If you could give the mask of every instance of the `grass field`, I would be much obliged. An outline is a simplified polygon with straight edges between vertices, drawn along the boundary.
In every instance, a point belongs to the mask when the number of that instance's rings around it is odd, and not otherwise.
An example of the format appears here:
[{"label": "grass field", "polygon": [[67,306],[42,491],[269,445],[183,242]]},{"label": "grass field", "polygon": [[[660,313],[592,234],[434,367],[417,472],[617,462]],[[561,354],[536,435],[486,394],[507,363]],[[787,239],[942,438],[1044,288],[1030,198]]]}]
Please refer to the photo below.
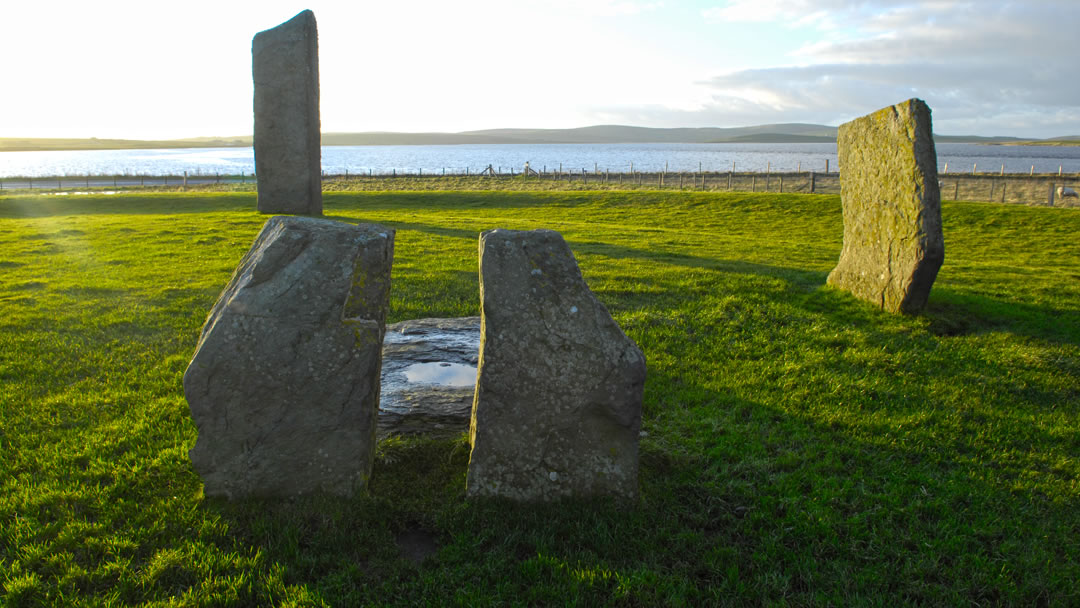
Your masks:
[{"label": "grass field", "polygon": [[[943,206],[947,257],[923,316],[890,316],[823,284],[840,251],[842,230],[838,196],[656,192],[338,192],[325,194],[326,216],[347,222],[379,222],[397,228],[391,320],[477,314],[477,236],[483,229],[548,227],[564,233],[588,283],[648,358],[643,423],[640,502],[629,509],[604,501],[530,506],[464,499],[468,441],[387,440],[380,445],[370,491],[353,499],[310,498],[229,503],[206,499],[186,454],[196,437],[180,383],[206,314],[264,221],[250,193],[161,193],[74,197],[0,196],[0,605],[70,605],[747,605],[954,604],[1077,605],[1080,601],[1080,217],[1077,210],[947,202]],[[402,553],[421,539],[435,543],[435,553],[419,564]]]}]

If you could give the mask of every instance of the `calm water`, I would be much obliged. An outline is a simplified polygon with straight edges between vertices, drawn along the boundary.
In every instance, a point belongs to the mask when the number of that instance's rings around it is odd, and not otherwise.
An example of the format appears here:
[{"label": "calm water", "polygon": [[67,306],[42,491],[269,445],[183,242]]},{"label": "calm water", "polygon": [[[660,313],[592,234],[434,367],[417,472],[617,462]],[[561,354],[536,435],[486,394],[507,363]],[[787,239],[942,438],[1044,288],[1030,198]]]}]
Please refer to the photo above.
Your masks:
[{"label": "calm water", "polygon": [[[322,149],[322,169],[328,173],[401,173],[479,172],[490,164],[496,169],[520,171],[526,161],[535,170],[594,171],[629,171],[632,164],[635,171],[698,171],[729,171],[733,163],[736,171],[793,171],[797,169],[823,171],[828,160],[830,170],[837,170],[836,144],[663,144],[587,144],[376,146],[327,146]],[[94,151],[0,152],[0,178],[16,176],[40,177],[118,174],[139,175],[203,175],[252,173],[255,167],[251,148],[204,148],[200,149]],[[1036,172],[1080,172],[1080,147],[998,146],[972,144],[938,144],[939,173],[948,162],[948,173],[971,172],[974,164],[980,172],[1004,170],[1008,173],[1028,173],[1033,165]]]}]

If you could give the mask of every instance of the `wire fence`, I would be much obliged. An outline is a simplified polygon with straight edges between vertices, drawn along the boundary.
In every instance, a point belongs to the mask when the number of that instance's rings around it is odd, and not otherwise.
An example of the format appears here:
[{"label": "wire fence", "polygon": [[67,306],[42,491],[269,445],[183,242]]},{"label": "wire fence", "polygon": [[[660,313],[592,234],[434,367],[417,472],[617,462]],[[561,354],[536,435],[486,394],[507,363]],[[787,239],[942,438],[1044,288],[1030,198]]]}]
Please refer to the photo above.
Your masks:
[{"label": "wire fence", "polygon": [[[509,189],[516,185],[539,185],[557,189],[561,187],[619,189],[678,190],[713,192],[840,194],[840,172],[794,171],[700,171],[694,172],[581,170],[519,170],[488,167],[479,172],[468,168],[447,171],[401,170],[328,173],[322,175],[324,186],[337,190],[348,190],[350,185],[366,189],[394,189],[396,184],[427,185],[432,189],[456,187],[439,181],[453,177],[456,185],[473,188],[499,184],[501,189]],[[1068,190],[1080,190],[1080,174],[1011,174],[973,173],[938,174],[941,200],[952,200],[1053,205],[1077,201]],[[19,191],[68,191],[113,189],[202,187],[219,185],[257,187],[256,174],[208,174],[196,172],[185,172],[177,175],[98,175],[0,178],[0,193]]]}]

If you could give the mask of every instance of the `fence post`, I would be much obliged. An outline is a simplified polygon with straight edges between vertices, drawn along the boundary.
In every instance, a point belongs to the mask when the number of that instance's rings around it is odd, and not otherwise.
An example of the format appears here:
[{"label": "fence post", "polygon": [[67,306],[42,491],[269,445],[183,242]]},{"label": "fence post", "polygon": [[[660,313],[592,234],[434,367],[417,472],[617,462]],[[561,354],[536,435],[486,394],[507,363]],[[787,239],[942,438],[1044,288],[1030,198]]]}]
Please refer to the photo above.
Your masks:
[{"label": "fence post", "polygon": [[28,178],[29,184],[29,189],[33,190],[33,184],[32,177],[30,177]]},{"label": "fence post", "polygon": [[829,173],[829,167],[830,159],[825,159],[825,172],[826,174]]},{"label": "fence post", "polygon": [[960,180],[958,176],[955,183],[954,192],[954,201],[958,200],[958,195]]},{"label": "fence post", "polygon": [[1048,197],[1048,202],[1049,206],[1053,206],[1055,201],[1055,186],[1052,180],[1050,183]]},{"label": "fence post", "polygon": [[684,173],[680,172],[679,178],[679,189],[682,190],[683,188],[683,174]]},{"label": "fence post", "polygon": [[994,197],[995,183],[993,179],[991,177],[990,182],[990,195],[988,200],[989,202],[993,202]]},{"label": "fence post", "polygon": [[1006,191],[1007,181],[1003,181],[1001,191],[1001,202],[1004,203],[1006,202]]},{"label": "fence post", "polygon": [[783,193],[783,176],[782,173],[779,177],[779,193]]},{"label": "fence post", "polygon": [[809,193],[815,193],[815,172],[811,170],[809,173]]},{"label": "fence post", "polygon": [[729,171],[727,186],[727,190],[730,192],[732,189],[732,182],[734,166],[734,161],[733,163],[733,167],[732,171]]},{"label": "fence post", "polygon": [[755,173],[753,174],[752,175],[752,192],[756,192],[756,173]]}]

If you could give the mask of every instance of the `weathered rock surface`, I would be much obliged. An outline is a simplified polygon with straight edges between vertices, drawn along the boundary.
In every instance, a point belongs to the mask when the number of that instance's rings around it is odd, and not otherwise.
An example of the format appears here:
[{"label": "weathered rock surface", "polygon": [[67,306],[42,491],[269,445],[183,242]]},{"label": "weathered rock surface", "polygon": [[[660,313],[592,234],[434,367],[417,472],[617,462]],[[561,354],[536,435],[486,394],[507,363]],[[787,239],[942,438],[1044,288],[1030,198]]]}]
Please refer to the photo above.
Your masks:
[{"label": "weathered rock surface", "polygon": [[828,284],[841,288],[890,312],[915,313],[923,308],[944,257],[944,252],[936,155],[932,134],[930,110],[922,100],[912,99],[841,125],[838,134],[838,152],[842,175],[841,188],[844,227],[843,246],[838,264],[828,277]]},{"label": "weathered rock surface", "polygon": [[254,132],[253,145],[258,188],[258,210],[263,213],[283,213],[313,215],[322,215],[318,46],[316,22],[313,12],[305,10],[283,24],[256,34],[252,44],[254,91]]},{"label": "weathered rock surface", "polygon": [[374,456],[382,342],[388,305],[394,231],[377,225],[353,225],[316,218],[272,217],[265,225],[206,319],[195,354],[184,376],[185,394],[199,434],[189,457],[204,481],[206,496],[280,496],[320,492],[347,495],[367,483]]},{"label": "weathered rock surface", "polygon": [[471,452],[466,489],[469,496],[499,496],[525,501],[605,495],[626,499],[637,496],[638,444],[646,366],[643,352],[626,336],[586,285],[571,251],[559,233],[545,229],[528,232],[493,230],[480,235],[481,342],[477,384],[470,427]]},{"label": "weathered rock surface", "polygon": [[384,437],[391,435],[424,435],[430,437],[455,437],[468,430],[474,394],[480,339],[480,317],[411,320],[388,325],[383,345],[381,392],[379,404],[378,435]]}]

